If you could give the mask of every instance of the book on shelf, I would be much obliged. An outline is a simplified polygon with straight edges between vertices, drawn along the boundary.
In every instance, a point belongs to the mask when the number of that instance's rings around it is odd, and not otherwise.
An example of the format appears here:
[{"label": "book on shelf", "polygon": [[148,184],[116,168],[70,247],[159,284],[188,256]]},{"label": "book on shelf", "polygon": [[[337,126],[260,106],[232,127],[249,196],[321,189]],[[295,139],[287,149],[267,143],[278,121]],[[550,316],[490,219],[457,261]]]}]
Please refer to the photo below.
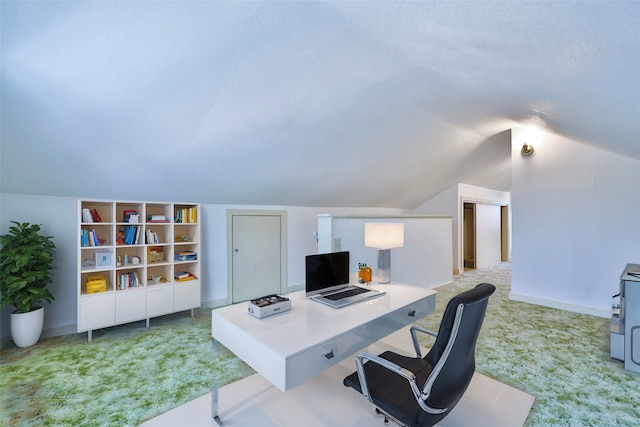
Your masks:
[{"label": "book on shelf", "polygon": [[90,212],[93,222],[102,222],[101,216],[99,214],[97,210],[97,209],[93,208],[95,209],[91,209]]},{"label": "book on shelf", "polygon": [[139,243],[141,227],[139,226],[127,226],[123,227],[120,227],[116,241],[119,244],[131,245]]},{"label": "book on shelf", "polygon": [[126,272],[120,273],[118,283],[118,289],[122,290],[139,286],[140,282],[137,272],[132,271],[130,272]]},{"label": "book on shelf", "polygon": [[132,215],[138,215],[137,210],[133,209],[127,209],[123,211],[123,222],[130,222],[130,220]]},{"label": "book on shelf", "polygon": [[85,229],[82,229],[81,236],[81,246],[84,247],[102,246],[105,242],[103,239],[99,239],[94,229],[89,230]]},{"label": "book on shelf", "polygon": [[168,222],[165,215],[154,214],[152,215],[148,215],[147,218],[147,222],[154,223],[164,223]]},{"label": "book on shelf", "polygon": [[82,229],[81,236],[81,246],[84,247],[88,247],[89,245],[89,234],[88,230]]},{"label": "book on shelf", "polygon": [[146,243],[149,244],[160,244],[159,239],[157,233],[147,228],[146,233]]},{"label": "book on shelf", "polygon": [[175,219],[174,217],[176,223],[197,223],[197,207],[186,207],[184,208],[177,208],[175,211]]},{"label": "book on shelf", "polygon": [[133,240],[135,236],[135,231],[134,227],[126,227],[125,236],[125,244],[129,245],[133,244]]},{"label": "book on shelf", "polygon": [[139,244],[140,242],[140,237],[141,227],[135,227],[135,244]]},{"label": "book on shelf", "polygon": [[82,208],[81,212],[82,214],[82,222],[85,223],[92,223],[94,222],[91,213],[90,209],[86,208]]},{"label": "book on shelf", "polygon": [[179,251],[174,254],[174,261],[193,261],[197,260],[197,254],[196,252],[188,251]]},{"label": "book on shelf", "polygon": [[174,274],[174,281],[179,282],[187,281],[196,279],[195,278],[195,276],[191,273],[187,271],[176,271]]}]

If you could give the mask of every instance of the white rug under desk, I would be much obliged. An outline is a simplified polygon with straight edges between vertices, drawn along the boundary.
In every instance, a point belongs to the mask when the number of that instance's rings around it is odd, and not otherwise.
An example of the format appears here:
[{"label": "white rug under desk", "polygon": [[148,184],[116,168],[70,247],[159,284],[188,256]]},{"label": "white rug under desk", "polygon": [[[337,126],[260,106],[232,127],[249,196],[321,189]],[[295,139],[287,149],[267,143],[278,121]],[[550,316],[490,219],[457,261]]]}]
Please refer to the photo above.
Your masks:
[{"label": "white rug under desk", "polygon": [[[220,388],[219,393],[219,415],[225,426],[260,427],[283,427],[292,426],[316,427],[335,426],[354,427],[383,425],[383,418],[375,414],[374,406],[365,401],[360,394],[342,384],[343,378],[355,370],[354,358],[348,358],[314,378],[286,392],[280,391],[260,375],[256,374]],[[518,427],[523,425],[534,401],[534,397],[476,372],[467,391],[452,413],[437,425],[443,427]],[[146,422],[141,426],[152,427],[187,425],[195,427],[203,426],[218,426],[211,417],[212,393],[207,394]],[[409,332],[406,328],[369,347],[369,351],[376,354],[391,348],[395,351],[411,348]]]}]

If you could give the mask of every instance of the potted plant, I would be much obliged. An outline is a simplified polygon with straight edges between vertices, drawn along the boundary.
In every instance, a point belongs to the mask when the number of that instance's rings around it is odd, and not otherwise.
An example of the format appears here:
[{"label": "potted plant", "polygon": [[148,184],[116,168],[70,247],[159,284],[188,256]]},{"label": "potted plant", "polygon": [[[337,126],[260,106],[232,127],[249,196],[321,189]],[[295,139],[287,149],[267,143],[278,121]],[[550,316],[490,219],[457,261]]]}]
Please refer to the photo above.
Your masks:
[{"label": "potted plant", "polygon": [[13,340],[18,347],[27,347],[36,343],[39,339],[43,328],[44,314],[44,309],[41,305],[43,300],[50,303],[55,299],[46,286],[51,282],[50,271],[54,268],[52,264],[54,244],[51,236],[40,235],[40,225],[11,221],[16,225],[11,226],[7,234],[0,236],[0,308],[10,304],[16,309],[11,315],[11,332]]}]

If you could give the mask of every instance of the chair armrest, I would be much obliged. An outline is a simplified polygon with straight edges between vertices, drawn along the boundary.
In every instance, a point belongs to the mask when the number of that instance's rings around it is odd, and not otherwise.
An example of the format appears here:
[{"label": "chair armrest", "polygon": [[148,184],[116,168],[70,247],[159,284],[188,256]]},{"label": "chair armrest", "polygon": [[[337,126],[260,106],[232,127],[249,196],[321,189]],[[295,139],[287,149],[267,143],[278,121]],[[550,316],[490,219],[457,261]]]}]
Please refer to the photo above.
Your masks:
[{"label": "chair armrest", "polygon": [[373,403],[368,388],[364,366],[365,362],[371,362],[379,365],[404,378],[408,381],[416,399],[421,393],[416,384],[416,378],[413,373],[386,359],[369,353],[361,353],[356,356],[356,365],[358,376],[360,383],[361,391],[365,399]]},{"label": "chair armrest", "polygon": [[422,358],[419,342],[418,341],[417,332],[421,332],[432,336],[437,338],[437,333],[428,329],[413,325],[410,327],[410,331],[415,352],[416,352],[417,357]]}]

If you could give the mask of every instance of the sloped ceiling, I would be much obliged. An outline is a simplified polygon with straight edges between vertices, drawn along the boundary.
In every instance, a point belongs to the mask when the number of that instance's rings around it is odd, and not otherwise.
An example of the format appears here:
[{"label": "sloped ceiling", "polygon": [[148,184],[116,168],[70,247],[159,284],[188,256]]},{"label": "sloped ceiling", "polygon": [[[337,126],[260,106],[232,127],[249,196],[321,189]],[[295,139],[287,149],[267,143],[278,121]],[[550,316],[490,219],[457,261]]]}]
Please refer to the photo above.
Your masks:
[{"label": "sloped ceiling", "polygon": [[210,1],[114,2],[54,2],[4,1],[0,3],[2,17],[1,169],[2,192],[83,197],[194,201],[206,203],[315,206],[357,206],[413,208],[457,182],[510,191],[510,127],[534,121],[549,131],[640,160],[640,92],[637,78],[640,62],[640,2],[214,2]]}]

